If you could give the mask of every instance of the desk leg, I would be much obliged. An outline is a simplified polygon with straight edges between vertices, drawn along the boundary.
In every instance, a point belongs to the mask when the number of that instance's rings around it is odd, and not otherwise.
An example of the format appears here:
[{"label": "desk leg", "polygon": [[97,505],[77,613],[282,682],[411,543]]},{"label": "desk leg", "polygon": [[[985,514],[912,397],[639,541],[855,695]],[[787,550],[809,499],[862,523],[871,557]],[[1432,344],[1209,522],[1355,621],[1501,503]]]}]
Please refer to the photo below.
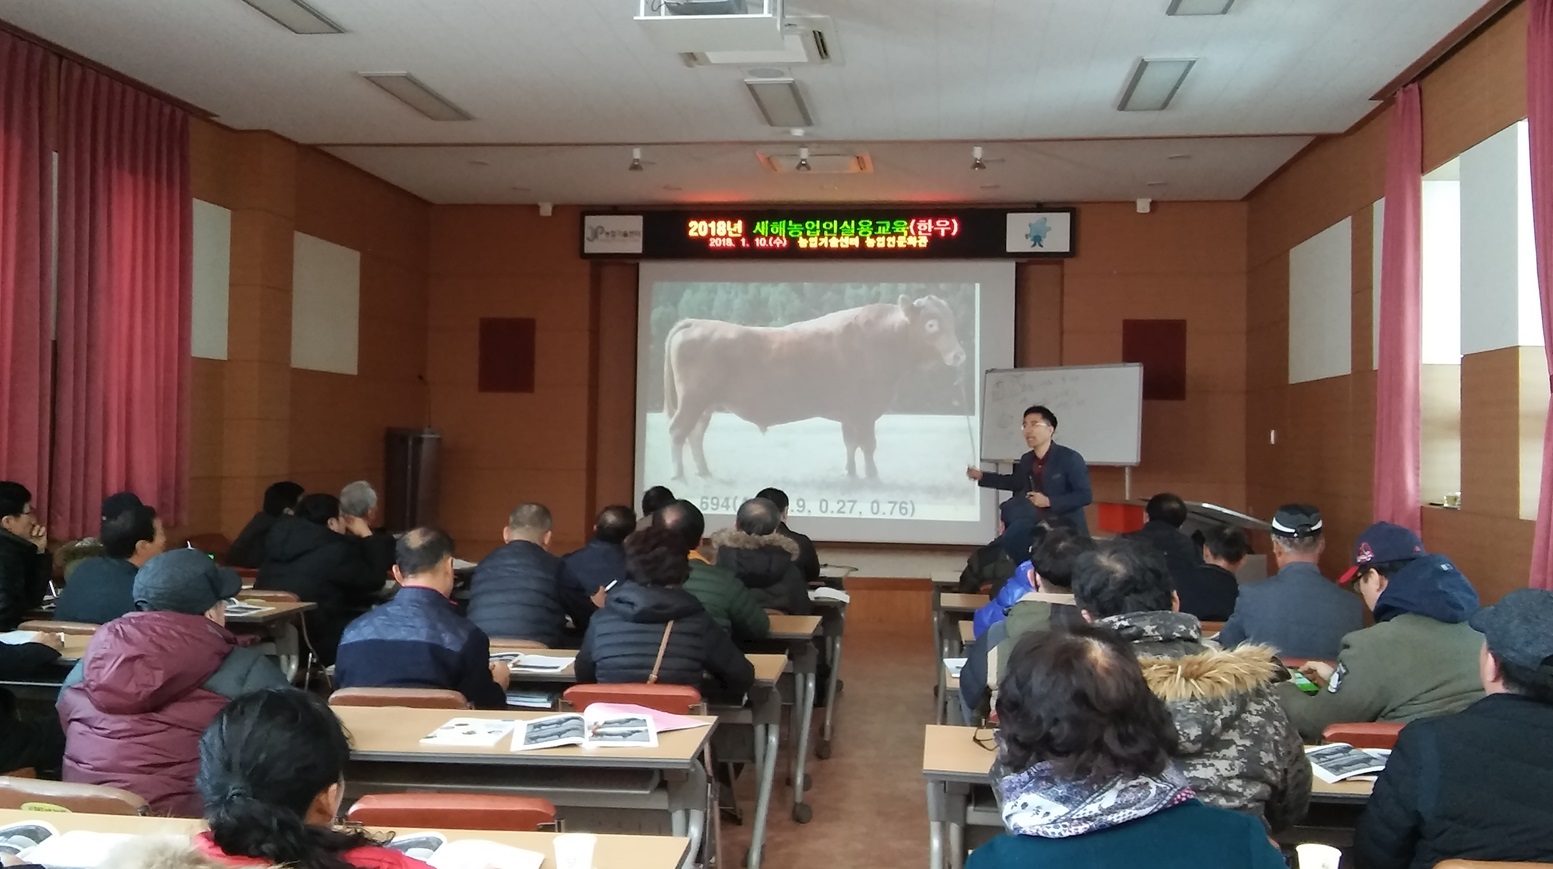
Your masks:
[{"label": "desk leg", "polygon": [[944,813],[944,796],[943,789],[937,782],[929,781],[926,785],[930,843],[929,869],[944,869],[944,824],[942,820]]},{"label": "desk leg", "polygon": [[942,658],[934,662],[937,673],[935,700],[935,724],[940,725],[945,724],[948,699],[948,689],[946,671]]},{"label": "desk leg", "polygon": [[831,756],[831,744],[834,732],[834,717],[835,713],[844,635],[845,617],[843,608],[841,619],[842,628],[830,641],[830,671],[827,686],[827,702],[821,740],[816,749],[816,756],[823,760]]},{"label": "desk leg", "polygon": [[777,759],[779,752],[780,712],[778,711],[775,722],[756,728],[757,749],[760,763],[756,805],[752,831],[752,839],[746,862],[749,869],[760,869],[762,859],[767,819],[773,790]]},{"label": "desk leg", "polygon": [[949,850],[948,859],[949,869],[963,869],[965,858],[964,836],[966,828],[964,824],[947,824],[948,832],[948,846]]},{"label": "desk leg", "polygon": [[812,817],[812,808],[804,802],[805,768],[809,743],[809,734],[813,718],[813,712],[817,689],[814,658],[811,654],[810,663],[798,680],[802,687],[800,694],[801,702],[797,710],[799,719],[795,743],[794,795],[793,820],[806,825]]}]

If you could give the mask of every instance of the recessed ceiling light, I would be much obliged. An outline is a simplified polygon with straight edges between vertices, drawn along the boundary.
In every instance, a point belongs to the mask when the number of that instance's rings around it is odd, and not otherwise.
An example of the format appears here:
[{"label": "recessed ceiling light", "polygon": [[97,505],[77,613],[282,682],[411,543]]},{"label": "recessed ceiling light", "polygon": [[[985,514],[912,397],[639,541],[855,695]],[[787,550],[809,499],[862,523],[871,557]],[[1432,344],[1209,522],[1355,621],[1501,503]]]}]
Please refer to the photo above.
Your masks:
[{"label": "recessed ceiling light", "polygon": [[783,78],[788,77],[789,73],[786,69],[774,67],[756,67],[746,70],[746,74],[750,77],[755,78]]},{"label": "recessed ceiling light", "polygon": [[794,137],[802,137],[806,135],[806,130],[800,127],[795,127],[790,130],[790,135]]},{"label": "recessed ceiling light", "polygon": [[813,118],[794,79],[788,78],[778,79],[745,79],[744,82],[766,122],[769,126],[781,128],[801,128],[813,125]]},{"label": "recessed ceiling light", "polygon": [[1177,16],[1210,16],[1227,14],[1235,0],[1172,0],[1166,11],[1166,15]]},{"label": "recessed ceiling light", "polygon": [[1160,111],[1168,107],[1195,63],[1197,59],[1152,59],[1140,58],[1136,63],[1126,83],[1117,108],[1122,111]]},{"label": "recessed ceiling light", "polygon": [[472,121],[472,116],[428,87],[409,72],[363,73],[362,76],[386,92],[428,118],[437,121]]},{"label": "recessed ceiling light", "polygon": [[340,34],[346,31],[302,0],[242,0],[249,6],[294,33],[302,35]]},{"label": "recessed ceiling light", "polygon": [[1172,160],[1187,160],[1191,159],[1192,155],[1184,153],[1169,154],[1167,159]]}]

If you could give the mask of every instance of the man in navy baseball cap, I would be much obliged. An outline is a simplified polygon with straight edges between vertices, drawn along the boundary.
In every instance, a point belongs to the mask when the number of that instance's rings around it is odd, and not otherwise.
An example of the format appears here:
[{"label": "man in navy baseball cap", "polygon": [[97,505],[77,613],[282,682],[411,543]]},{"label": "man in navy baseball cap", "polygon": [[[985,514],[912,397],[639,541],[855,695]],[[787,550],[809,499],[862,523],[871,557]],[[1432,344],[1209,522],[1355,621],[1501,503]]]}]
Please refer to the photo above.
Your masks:
[{"label": "man in navy baseball cap", "polygon": [[1479,665],[1485,696],[1460,713],[1412,723],[1403,730],[1355,832],[1355,865],[1384,869],[1431,866],[1450,858],[1500,862],[1553,862],[1553,825],[1549,821],[1545,792],[1553,774],[1553,757],[1548,750],[1548,734],[1553,732],[1553,591],[1520,588],[1472,615],[1468,622],[1482,637]]},{"label": "man in navy baseball cap", "polygon": [[1477,660],[1482,638],[1466,622],[1479,606],[1477,592],[1446,556],[1428,554],[1416,534],[1400,526],[1384,522],[1370,525],[1355,544],[1354,565],[1339,581],[1354,586],[1374,616],[1375,625],[1345,635],[1335,665],[1320,661],[1307,662],[1303,671],[1327,687],[1312,696],[1287,683],[1277,686],[1286,711],[1308,743],[1320,742],[1324,728],[1337,722],[1406,721],[1458,712],[1482,696]]}]

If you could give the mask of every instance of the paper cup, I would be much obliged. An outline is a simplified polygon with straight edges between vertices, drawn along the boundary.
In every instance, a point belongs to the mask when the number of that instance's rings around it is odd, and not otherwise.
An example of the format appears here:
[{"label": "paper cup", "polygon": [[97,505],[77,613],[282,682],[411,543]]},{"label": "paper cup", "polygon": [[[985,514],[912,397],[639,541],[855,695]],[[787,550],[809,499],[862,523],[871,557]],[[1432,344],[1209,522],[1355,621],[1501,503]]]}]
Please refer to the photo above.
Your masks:
[{"label": "paper cup", "polygon": [[[595,834],[579,833],[558,834],[553,841],[557,869],[593,869],[593,856],[597,840]],[[1336,869],[1335,862],[1332,869]]]},{"label": "paper cup", "polygon": [[[1308,843],[1296,846],[1297,861],[1299,869],[1339,869],[1342,853],[1338,848],[1322,844]],[[562,863],[563,869],[567,869],[566,864]]]}]

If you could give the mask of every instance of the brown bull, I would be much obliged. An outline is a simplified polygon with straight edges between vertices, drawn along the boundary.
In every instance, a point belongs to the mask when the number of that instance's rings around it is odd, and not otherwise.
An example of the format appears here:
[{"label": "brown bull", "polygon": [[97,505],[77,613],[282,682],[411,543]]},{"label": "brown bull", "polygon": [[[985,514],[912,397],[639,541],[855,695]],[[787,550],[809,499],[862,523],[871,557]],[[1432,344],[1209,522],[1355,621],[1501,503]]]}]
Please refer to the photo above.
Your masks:
[{"label": "brown bull", "polygon": [[944,300],[931,295],[914,301],[902,294],[896,304],[879,303],[841,311],[781,327],[754,327],[703,319],[683,319],[670,330],[665,345],[664,396],[676,479],[684,479],[683,448],[688,439],[700,476],[710,477],[704,454],[704,436],[713,411],[726,410],[766,431],[771,426],[814,418],[840,421],[847,455],[847,476],[856,477],[855,452],[862,449],[867,478],[877,479],[875,425],[893,401],[900,382],[918,370],[940,364],[958,368],[967,357],[957,338],[954,314]]}]

